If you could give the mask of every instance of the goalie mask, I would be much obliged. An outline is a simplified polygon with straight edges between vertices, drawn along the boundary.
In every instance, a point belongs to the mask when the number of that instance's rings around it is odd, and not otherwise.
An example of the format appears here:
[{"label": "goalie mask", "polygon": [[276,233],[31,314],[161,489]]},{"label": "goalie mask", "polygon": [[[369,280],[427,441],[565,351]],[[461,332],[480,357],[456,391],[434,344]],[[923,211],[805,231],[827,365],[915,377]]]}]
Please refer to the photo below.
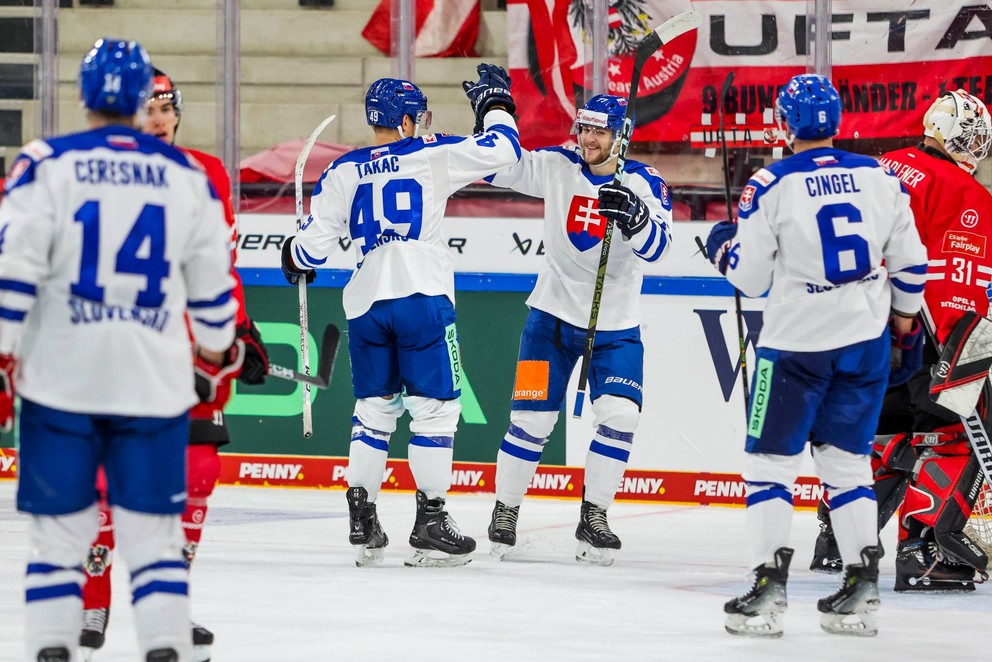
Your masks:
[{"label": "goalie mask", "polygon": [[841,105],[839,95],[828,78],[817,74],[802,74],[794,77],[779,91],[775,108],[776,119],[780,129],[787,132],[787,142],[791,149],[793,139],[812,141],[830,139],[838,133],[841,117]]},{"label": "goalie mask", "polygon": [[941,95],[927,111],[924,117],[924,135],[935,139],[949,156],[964,170],[973,175],[979,162],[988,155],[992,144],[992,127],[988,110],[982,101],[962,90],[958,90]]},{"label": "goalie mask", "polygon": [[376,81],[369,87],[365,100],[366,119],[369,125],[392,128],[401,128],[403,116],[409,116],[415,125],[414,138],[418,135],[421,128],[425,131],[430,128],[432,115],[427,106],[427,98],[417,86],[408,81],[391,78],[383,78]]},{"label": "goalie mask", "polygon": [[[627,99],[623,97],[604,94],[600,94],[589,99],[583,107],[578,110],[571,133],[578,136],[577,140],[582,151],[582,155],[589,165],[596,166],[602,165],[617,157],[619,149],[619,138],[622,130],[627,109]],[[612,132],[612,144],[606,157],[597,163],[590,163],[586,155],[586,148],[583,144],[582,135],[582,127],[589,127],[601,130],[608,130]]]}]

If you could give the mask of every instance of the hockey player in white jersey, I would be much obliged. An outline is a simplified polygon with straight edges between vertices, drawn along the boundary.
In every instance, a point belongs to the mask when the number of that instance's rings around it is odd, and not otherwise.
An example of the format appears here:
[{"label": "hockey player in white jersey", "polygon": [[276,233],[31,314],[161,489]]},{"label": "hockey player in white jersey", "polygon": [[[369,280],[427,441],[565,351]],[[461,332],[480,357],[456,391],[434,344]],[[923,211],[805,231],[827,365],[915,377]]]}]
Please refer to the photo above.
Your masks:
[{"label": "hockey player in white jersey", "polygon": [[577,136],[578,148],[551,147],[523,153],[520,162],[489,177],[493,184],[545,199],[543,239],[547,261],[527,302],[530,311],[521,337],[509,427],[497,454],[496,501],[488,531],[492,554],[500,558],[515,545],[518,511],[565,400],[567,382],[585,346],[590,309],[606,223],[615,222],[623,237],[611,247],[589,376],[595,431],[586,456],[584,490],[576,536],[578,540],[577,561],[609,566],[622,543],[609,527],[607,515],[627,464],[642,403],[643,347],[640,336],[641,263],[658,261],[670,246],[671,199],[669,189],[655,169],[637,161],[626,160],[622,187],[612,185],[627,102],[625,97],[597,94],[578,111],[573,131]]},{"label": "hockey player in white jersey", "polygon": [[444,507],[451,480],[454,435],[460,414],[461,367],[455,323],[453,262],[441,227],[448,196],[499,167],[516,162],[520,154],[509,75],[499,66],[479,64],[479,82],[465,84],[480,132],[473,136],[417,135],[431,125],[426,96],[409,81],[386,78],[373,82],[366,95],[366,118],[375,135],[375,145],[350,152],[329,165],[313,192],[310,217],[296,237],[284,243],[281,263],[291,284],[303,276],[310,280],[341,237],[350,237],[356,252],[357,267],[342,295],[348,326],[355,408],[348,466],[350,534],[358,566],[380,562],[388,539],[377,517],[375,503],[384,477],[390,438],[403,411],[411,412],[408,460],[417,486],[417,517],[409,542],[415,551],[405,565],[461,565],[469,561],[476,541],[461,534]]},{"label": "hockey player in white jersey", "polygon": [[846,571],[840,590],[818,602],[823,630],[833,633],[873,637],[877,632],[879,546],[876,525],[876,503],[869,455],[888,379],[891,349],[889,323],[899,335],[909,332],[922,303],[927,257],[914,223],[909,197],[901,183],[874,159],[833,148],[841,117],[840,98],[827,77],[809,74],[794,77],[777,95],[776,116],[795,154],[754,174],[741,194],[737,224],[727,220],[714,226],[707,241],[708,256],[733,285],[752,298],[769,291],[756,357],[746,442],[747,525],[754,584],[748,593],[725,604],[725,627],[730,634],[781,637],[788,571],[793,551],[788,545],[793,508],[793,488],[801,466],[805,445],[810,439],[815,467],[833,506],[833,524]]},{"label": "hockey player in white jersey", "polygon": [[121,553],[131,572],[131,592],[141,660],[149,662],[188,662],[192,656],[187,581],[180,516],[186,506],[185,465],[189,409],[197,400],[186,312],[200,352],[219,369],[231,352],[237,303],[231,297],[230,257],[221,204],[204,176],[180,151],[136,129],[137,115],[146,102],[152,74],[147,54],[136,42],[103,39],[83,59],[78,78],[89,131],[29,143],[13,163],[0,212],[0,359],[6,396],[0,400],[0,420],[10,422],[12,386],[21,394],[18,509],[30,515],[26,594],[27,659],[45,662],[75,662],[82,617],[83,566],[98,526],[95,486],[98,465],[105,467]]}]

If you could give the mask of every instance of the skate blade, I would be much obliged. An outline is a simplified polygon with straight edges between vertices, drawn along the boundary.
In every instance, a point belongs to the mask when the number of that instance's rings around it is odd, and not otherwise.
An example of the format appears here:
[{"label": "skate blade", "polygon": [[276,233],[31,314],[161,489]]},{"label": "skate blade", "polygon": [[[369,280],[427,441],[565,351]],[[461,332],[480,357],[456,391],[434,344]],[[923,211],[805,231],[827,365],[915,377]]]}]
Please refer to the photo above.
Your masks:
[{"label": "skate blade", "polygon": [[404,565],[408,567],[456,567],[466,565],[472,561],[471,553],[462,555],[452,555],[437,550],[415,549],[412,554],[404,561]]},{"label": "skate blade", "polygon": [[381,565],[384,558],[384,548],[369,548],[365,545],[355,545],[356,556],[355,561],[356,567],[365,567]]},{"label": "skate blade", "polygon": [[601,566],[605,567],[610,566],[614,563],[615,557],[614,550],[607,548],[597,548],[584,541],[579,541],[575,555],[576,561],[581,564]]},{"label": "skate blade", "polygon": [[840,574],[842,570],[842,564],[839,560],[823,559],[821,563],[819,563],[814,559],[810,566],[810,570],[817,573],[833,575]]},{"label": "skate blade", "polygon": [[873,612],[878,609],[877,605],[868,611],[850,614],[844,614],[826,613],[821,615],[821,629],[826,633],[850,636],[871,637],[878,635],[878,625],[876,616]]},{"label": "skate blade", "polygon": [[897,583],[893,590],[897,592],[957,593],[971,592],[975,590],[975,586],[974,581],[968,580],[944,579],[934,579],[930,577],[919,578],[913,577],[909,577],[903,585]]},{"label": "skate blade", "polygon": [[770,613],[750,615],[742,614],[726,614],[725,629],[730,635],[762,638],[781,638],[784,630],[782,619],[782,612],[770,612]]},{"label": "skate blade", "polygon": [[490,549],[490,555],[500,561],[502,561],[507,554],[513,549],[514,546],[503,543],[492,542]]}]

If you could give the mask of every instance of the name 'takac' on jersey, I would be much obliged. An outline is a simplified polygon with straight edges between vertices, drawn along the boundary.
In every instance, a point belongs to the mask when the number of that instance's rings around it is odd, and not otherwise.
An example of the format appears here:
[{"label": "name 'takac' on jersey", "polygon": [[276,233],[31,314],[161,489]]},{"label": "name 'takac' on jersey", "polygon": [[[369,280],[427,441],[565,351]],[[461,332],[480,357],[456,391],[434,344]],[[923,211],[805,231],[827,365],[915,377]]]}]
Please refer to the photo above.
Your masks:
[{"label": "name 'takac' on jersey", "polygon": [[920,308],[926,273],[926,253],[916,231],[909,196],[895,177],[874,159],[827,147],[805,150],[754,174],[740,197],[738,227],[726,277],[746,295],[756,297],[769,290],[759,346],[791,351],[825,351],[880,337],[886,326],[891,309],[914,315]]},{"label": "name 'takac' on jersey", "polygon": [[992,194],[951,160],[928,153],[929,148],[912,147],[884,154],[880,161],[898,176],[909,192],[919,234],[927,249],[929,262],[925,299],[935,322],[939,341],[944,344],[954,326],[966,310],[974,310],[985,317],[989,312],[989,299],[987,290],[992,276]]},{"label": "name 'takac' on jersey", "polygon": [[[523,152],[519,162],[487,178],[492,184],[544,199],[545,207],[543,235],[547,265],[540,271],[534,290],[526,302],[529,307],[539,309],[580,328],[587,327],[607,220],[598,213],[598,194],[600,186],[613,181],[613,175],[594,175],[574,148],[551,147]],[[626,242],[618,230],[613,235],[597,328],[606,331],[634,328],[640,323],[640,296],[643,276],[638,263],[658,261],[671,245],[672,202],[669,189],[656,170],[640,162],[627,160],[622,183],[639,196],[649,209],[651,228]]]},{"label": "name 'takac' on jersey", "polygon": [[197,401],[193,385],[192,356],[186,314],[197,343],[209,350],[222,351],[232,344],[237,303],[232,296],[230,253],[221,204],[203,172],[176,148],[128,127],[113,126],[28,144],[12,165],[0,216],[0,351],[19,357],[18,390],[23,397],[49,407],[80,413],[171,417],[181,414]]},{"label": "name 'takac' on jersey", "polygon": [[407,138],[385,145],[355,149],[332,163],[319,180],[311,199],[311,215],[293,242],[293,259],[301,268],[319,268],[342,236],[350,237],[356,256],[356,269],[342,295],[347,319],[361,317],[376,301],[396,299],[414,294],[445,295],[454,303],[453,262],[442,227],[447,200],[453,193],[492,172],[493,168],[514,163],[521,155],[517,128],[511,115],[500,109],[485,114],[485,132],[471,136],[428,135],[420,138]]}]

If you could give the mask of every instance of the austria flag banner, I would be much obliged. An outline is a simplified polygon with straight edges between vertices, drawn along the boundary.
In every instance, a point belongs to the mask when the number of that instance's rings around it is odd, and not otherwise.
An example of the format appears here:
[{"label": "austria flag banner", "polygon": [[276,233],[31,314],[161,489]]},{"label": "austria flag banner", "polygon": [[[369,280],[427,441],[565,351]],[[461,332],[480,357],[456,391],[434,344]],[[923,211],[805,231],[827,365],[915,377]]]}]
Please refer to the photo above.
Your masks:
[{"label": "austria flag banner", "polygon": [[[479,33],[480,11],[479,0],[415,0],[415,56],[420,57],[457,57],[476,56],[475,46]],[[391,0],[381,0],[362,33],[363,37],[386,55],[391,55]]]},{"label": "austria flag banner", "polygon": [[[771,115],[777,91],[791,76],[806,71],[812,47],[807,41],[807,0],[601,0],[608,3],[608,94],[627,95],[636,45],[652,28],[689,9],[704,15],[701,26],[659,49],[644,67],[636,102],[634,141],[672,143],[701,148],[720,144],[716,124],[720,88],[728,72],[736,75],[724,104],[728,146],[772,147],[784,144]],[[832,80],[840,95],[844,112],[839,137],[843,139],[901,138],[922,135],[922,115],[943,91],[960,88],[992,104],[992,3],[969,0],[915,0],[907,5],[880,0],[833,0],[831,22]],[[575,110],[589,95],[587,45],[592,16],[583,0],[508,0],[508,60],[525,148],[567,143]]]}]

